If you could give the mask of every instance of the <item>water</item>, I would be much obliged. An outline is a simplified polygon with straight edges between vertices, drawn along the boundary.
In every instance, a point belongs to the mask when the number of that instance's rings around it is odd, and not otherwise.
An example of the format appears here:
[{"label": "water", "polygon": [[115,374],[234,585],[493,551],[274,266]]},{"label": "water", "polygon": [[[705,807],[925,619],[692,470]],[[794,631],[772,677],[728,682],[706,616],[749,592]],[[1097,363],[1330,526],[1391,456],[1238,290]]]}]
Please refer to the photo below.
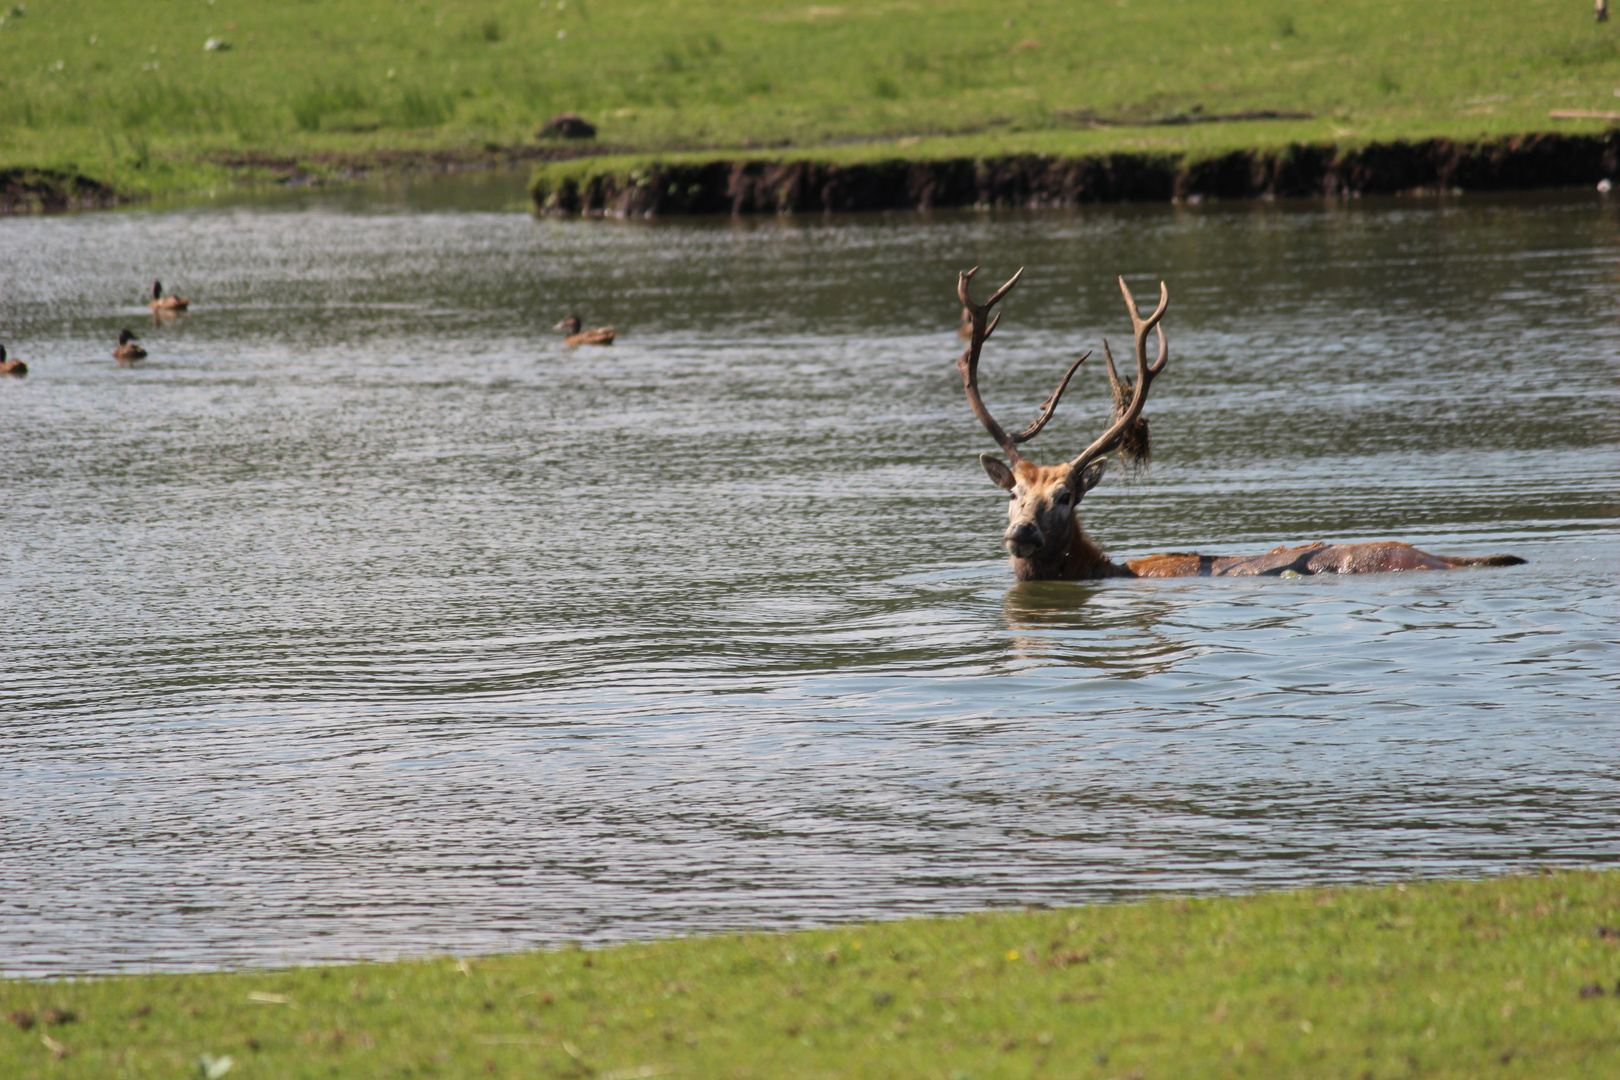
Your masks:
[{"label": "water", "polygon": [[[497,181],[173,210],[0,221],[0,337],[33,372],[0,388],[0,597],[7,661],[0,675],[0,971],[16,974],[223,967],[522,947],[1045,904],[1620,862],[1616,514],[1620,451],[1620,216],[1591,196],[643,223],[530,220]],[[1251,554],[1284,542],[1404,539],[1443,553],[1524,555],[1518,569],[1335,578],[1014,585],[998,549],[1005,502],[974,459],[993,446],[967,410],[955,371],[955,270],[981,263],[980,295],[1021,264],[1030,267],[983,362],[986,399],[1005,423],[1023,425],[1076,350],[1130,340],[1115,273],[1148,297],[1166,279],[1173,360],[1150,400],[1157,465],[1135,484],[1109,479],[1082,504],[1088,531],[1117,559],[1170,549]],[[1072,456],[1103,423],[1103,376],[1087,367],[1032,457]],[[623,333],[613,348],[568,353],[549,327],[571,310]],[[140,299],[154,276],[195,300],[187,320],[153,328]],[[121,325],[141,332],[152,359],[124,371],[107,354]]]}]

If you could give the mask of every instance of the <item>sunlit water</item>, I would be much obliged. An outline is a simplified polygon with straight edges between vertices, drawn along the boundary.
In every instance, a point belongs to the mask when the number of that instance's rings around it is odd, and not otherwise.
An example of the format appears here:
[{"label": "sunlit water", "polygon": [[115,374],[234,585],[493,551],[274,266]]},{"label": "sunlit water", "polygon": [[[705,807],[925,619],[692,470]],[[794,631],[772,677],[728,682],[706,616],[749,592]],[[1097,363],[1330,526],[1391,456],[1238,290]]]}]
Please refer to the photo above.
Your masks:
[{"label": "sunlit water", "polygon": [[[1201,893],[1620,861],[1620,562],[1614,534],[1620,471],[1620,217],[1594,196],[678,222],[540,221],[506,208],[512,191],[453,185],[209,208],[0,221],[0,337],[33,371],[0,385],[0,971],[27,974],[222,966],[487,950],[1184,892]],[[1251,554],[1285,542],[1400,538],[1443,553],[1524,555],[1523,568],[1344,578],[1119,582],[1015,587],[997,546],[1006,502],[975,461],[992,444],[966,408],[955,371],[955,271],[977,263],[982,295],[1021,264],[1029,268],[983,361],[986,397],[1005,423],[1023,425],[1077,350],[1130,340],[1115,273],[1146,297],[1167,280],[1172,361],[1150,404],[1157,464],[1135,484],[1111,478],[1082,505],[1089,532],[1117,559],[1171,549]],[[1088,365],[1033,457],[1073,456],[1103,423],[1103,377]],[[551,325],[571,310],[623,333],[612,349],[565,351]],[[154,276],[195,300],[189,319],[153,328],[140,300]],[[108,350],[121,325],[141,332],[151,360],[120,370]]]}]

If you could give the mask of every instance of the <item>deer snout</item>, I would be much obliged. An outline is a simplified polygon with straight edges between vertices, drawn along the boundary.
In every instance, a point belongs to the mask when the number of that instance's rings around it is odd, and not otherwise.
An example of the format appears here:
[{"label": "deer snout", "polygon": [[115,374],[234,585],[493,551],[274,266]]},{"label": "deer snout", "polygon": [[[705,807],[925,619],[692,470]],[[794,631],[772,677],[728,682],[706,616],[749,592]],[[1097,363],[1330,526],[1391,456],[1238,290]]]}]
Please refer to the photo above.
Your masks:
[{"label": "deer snout", "polygon": [[1040,549],[1044,543],[1044,534],[1034,522],[1025,521],[1009,526],[1004,535],[1004,542],[1010,554],[1018,558],[1026,558]]}]

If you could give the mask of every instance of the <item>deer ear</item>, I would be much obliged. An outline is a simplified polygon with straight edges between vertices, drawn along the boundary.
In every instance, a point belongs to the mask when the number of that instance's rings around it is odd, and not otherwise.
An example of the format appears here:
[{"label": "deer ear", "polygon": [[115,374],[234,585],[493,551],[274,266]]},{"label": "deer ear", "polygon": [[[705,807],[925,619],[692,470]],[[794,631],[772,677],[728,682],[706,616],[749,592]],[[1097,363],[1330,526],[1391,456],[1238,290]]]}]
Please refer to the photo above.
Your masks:
[{"label": "deer ear", "polygon": [[1079,494],[1083,495],[1097,485],[1102,478],[1108,465],[1108,459],[1101,459],[1087,466],[1073,478],[1073,482]]},{"label": "deer ear", "polygon": [[980,455],[979,459],[984,469],[994,483],[999,487],[1005,490],[1011,490],[1015,487],[1016,481],[1013,471],[1004,463],[992,455],[987,453]]}]

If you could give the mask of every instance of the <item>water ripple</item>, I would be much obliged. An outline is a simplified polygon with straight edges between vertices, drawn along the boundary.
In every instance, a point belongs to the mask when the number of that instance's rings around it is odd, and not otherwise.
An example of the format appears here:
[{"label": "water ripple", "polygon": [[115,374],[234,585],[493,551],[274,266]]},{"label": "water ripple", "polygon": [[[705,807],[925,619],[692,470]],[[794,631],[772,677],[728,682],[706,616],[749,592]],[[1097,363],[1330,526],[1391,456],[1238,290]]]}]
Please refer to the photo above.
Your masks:
[{"label": "water ripple", "polygon": [[[1616,746],[1620,313],[1616,214],[1581,197],[1397,202],[673,223],[558,222],[446,205],[378,213],[343,196],[296,195],[276,204],[9,221],[0,324],[31,375],[1,386],[0,579],[9,661],[0,681],[0,970],[25,974],[227,966],[481,950],[1175,892],[1227,891],[1620,859]],[[954,271],[1031,266],[985,361],[985,391],[998,415],[1025,416],[1049,390],[1059,360],[1121,327],[1113,273],[1170,280],[1176,359],[1154,395],[1155,470],[1087,495],[1087,528],[1117,557],[1182,548],[1225,554],[1308,540],[1406,539],[1438,551],[1521,553],[1528,567],[1441,575],[1014,585],[996,550],[1002,500],[973,462],[987,442],[964,408],[954,370]],[[120,371],[106,349],[155,275],[197,298],[191,318],[142,331],[153,360]],[[1105,398],[1090,370],[1042,441],[1055,457],[1100,424]],[[624,331],[612,350],[566,352],[548,328],[569,309]]]}]

